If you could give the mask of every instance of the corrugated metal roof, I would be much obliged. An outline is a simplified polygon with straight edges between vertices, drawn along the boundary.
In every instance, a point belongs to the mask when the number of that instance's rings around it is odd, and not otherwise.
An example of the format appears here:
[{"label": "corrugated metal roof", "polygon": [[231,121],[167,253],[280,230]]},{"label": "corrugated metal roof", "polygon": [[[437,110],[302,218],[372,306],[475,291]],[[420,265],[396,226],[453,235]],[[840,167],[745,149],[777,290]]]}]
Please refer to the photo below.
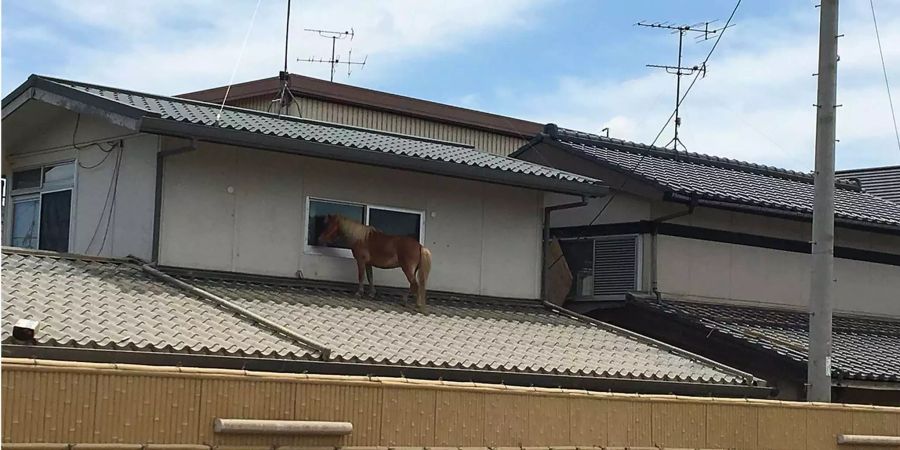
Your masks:
[{"label": "corrugated metal roof", "polygon": [[[687,197],[703,199],[730,204],[742,205],[811,215],[814,195],[813,178],[809,174],[707,155],[660,148],[571,130],[561,129],[548,125],[542,138],[565,150],[618,171],[633,175],[664,190]],[[854,222],[884,225],[900,228],[900,205],[859,190],[855,184],[843,183],[835,192],[836,218]]]},{"label": "corrugated metal roof", "polygon": [[[227,106],[220,111],[219,105],[197,101],[156,95],[60,79],[32,76],[29,83],[73,90],[96,98],[112,101],[114,105],[133,109],[138,117],[143,113],[150,119],[160,119],[164,121],[203,126],[215,130],[233,130],[259,135],[292,139],[301,142],[325,144],[407,158],[411,161],[432,161],[454,166],[470,166],[495,171],[499,175],[505,173],[523,175],[520,181],[533,177],[546,181],[553,180],[572,188],[595,193],[603,185],[600,181],[521,160],[482,152],[468,146],[418,137],[310,120]],[[15,92],[4,98],[4,104],[10,101]]]},{"label": "corrugated metal roof", "polygon": [[[759,348],[804,364],[808,361],[808,316],[805,312],[753,307],[682,301],[666,298],[661,303],[654,298],[634,296],[633,301],[642,307],[686,320],[706,329],[717,331],[753,345]],[[833,342],[832,373],[834,377],[859,380],[900,381],[900,321],[885,319],[854,317],[836,314],[833,319]]]},{"label": "corrugated metal roof", "polygon": [[[283,279],[238,278],[209,275],[199,277],[180,271],[169,271],[173,276],[272,320],[301,335],[322,343],[331,350],[330,361],[523,373],[553,374],[618,379],[667,381],[727,385],[749,385],[752,377],[621,329],[550,310],[537,301],[509,300],[446,294],[430,294],[428,315],[399,304],[399,290],[384,294],[377,300],[353,297],[354,285]],[[3,343],[12,343],[11,326],[20,317],[42,320],[37,345],[60,345],[84,348],[104,347],[153,351],[239,354],[251,358],[309,359],[316,357],[310,350],[237,315],[213,307],[199,297],[181,292],[163,281],[148,276],[137,264],[124,260],[88,258],[4,249],[2,284],[4,303],[2,330]]]},{"label": "corrugated metal roof", "polygon": [[882,198],[896,203],[900,203],[900,166],[890,166],[886,167],[881,167],[836,171],[836,177],[844,179],[857,179],[862,187],[863,191]]}]

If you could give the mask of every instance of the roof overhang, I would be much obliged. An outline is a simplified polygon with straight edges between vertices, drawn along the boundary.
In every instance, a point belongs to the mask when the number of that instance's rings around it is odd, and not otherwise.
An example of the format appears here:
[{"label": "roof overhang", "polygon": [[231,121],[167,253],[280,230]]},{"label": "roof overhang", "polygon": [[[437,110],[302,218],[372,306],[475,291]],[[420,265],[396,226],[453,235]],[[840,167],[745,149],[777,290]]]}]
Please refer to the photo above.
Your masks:
[{"label": "roof overhang", "polygon": [[[663,192],[662,200],[686,204],[694,204],[705,207],[805,222],[811,222],[813,214],[802,211],[789,210],[746,203],[734,202],[705,198],[701,196],[690,196],[669,190],[657,183],[637,175],[630,171],[612,164],[604,164],[570,148],[547,134],[541,133],[520,149],[514,152],[509,156],[540,164],[544,160],[548,152],[560,152],[570,158],[576,158],[579,162],[594,165],[616,173],[628,178],[629,191],[640,192],[632,187],[640,185],[652,191]],[[900,227],[868,221],[854,220],[841,217],[835,217],[835,224],[844,228],[895,235],[900,235]],[[550,165],[555,168],[581,174],[586,172],[567,167],[557,167]],[[592,174],[587,176],[601,177]]]},{"label": "roof overhang", "polygon": [[65,86],[32,74],[28,80],[4,98],[2,104],[4,119],[29,100],[34,100],[63,108],[77,113],[93,115],[133,131],[232,145],[360,164],[405,170],[549,192],[592,197],[603,196],[608,193],[608,187],[604,185],[493,169],[485,167],[407,156],[343,146],[261,134],[248,131],[223,128],[163,118],[158,114]]},{"label": "roof overhang", "polygon": [[243,131],[157,118],[147,118],[142,121],[140,131],[150,133],[176,137],[196,139],[202,141],[233,145],[361,164],[412,171],[496,184],[500,184],[558,193],[596,197],[606,195],[609,190],[607,186],[580,182],[572,180],[563,180],[460,164],[342,146],[253,133]]}]

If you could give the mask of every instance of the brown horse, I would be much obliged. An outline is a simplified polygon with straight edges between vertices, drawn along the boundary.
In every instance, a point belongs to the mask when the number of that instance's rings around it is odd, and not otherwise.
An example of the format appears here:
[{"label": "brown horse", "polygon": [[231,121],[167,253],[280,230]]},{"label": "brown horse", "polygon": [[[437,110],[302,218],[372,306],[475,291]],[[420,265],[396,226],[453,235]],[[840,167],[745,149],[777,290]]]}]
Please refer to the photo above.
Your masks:
[{"label": "brown horse", "polygon": [[364,290],[363,275],[365,273],[370,286],[370,295],[374,297],[375,291],[372,270],[372,266],[384,269],[401,268],[409,281],[410,287],[403,300],[404,304],[408,301],[409,293],[416,295],[416,307],[421,312],[425,312],[426,292],[426,284],[431,265],[431,252],[415,239],[407,236],[394,236],[383,233],[373,227],[364,225],[340,215],[330,214],[325,218],[325,229],[318,238],[320,245],[331,243],[339,236],[345,238],[357,263],[359,285],[356,295],[361,296]]}]

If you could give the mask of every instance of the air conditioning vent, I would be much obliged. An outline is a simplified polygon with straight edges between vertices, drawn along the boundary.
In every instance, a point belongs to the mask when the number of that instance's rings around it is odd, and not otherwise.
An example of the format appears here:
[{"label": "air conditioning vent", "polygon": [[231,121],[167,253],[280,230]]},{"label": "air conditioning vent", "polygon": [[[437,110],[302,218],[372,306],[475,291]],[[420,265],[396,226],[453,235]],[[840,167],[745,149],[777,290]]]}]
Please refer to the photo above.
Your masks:
[{"label": "air conditioning vent", "polygon": [[592,272],[593,284],[593,298],[600,300],[624,300],[626,292],[638,289],[639,265],[639,253],[638,236],[634,235],[626,236],[611,236],[594,238],[593,247],[593,268]]}]

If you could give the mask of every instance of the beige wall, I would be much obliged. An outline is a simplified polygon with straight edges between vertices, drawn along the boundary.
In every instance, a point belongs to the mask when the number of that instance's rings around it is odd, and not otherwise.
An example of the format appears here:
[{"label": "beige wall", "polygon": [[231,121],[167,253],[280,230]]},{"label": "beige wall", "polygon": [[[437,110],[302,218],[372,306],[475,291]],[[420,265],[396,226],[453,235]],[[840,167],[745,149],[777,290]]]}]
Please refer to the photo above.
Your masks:
[{"label": "beige wall", "polygon": [[[804,308],[808,301],[810,277],[809,255],[800,253],[748,246],[661,235],[658,239],[658,285],[661,292],[700,300],[719,301],[799,308]],[[839,311],[900,317],[900,267],[891,265],[837,258],[835,263],[836,279],[836,307]],[[810,223],[700,207],[693,214],[672,219],[671,223],[801,241],[809,241]],[[594,224],[630,222],[651,219],[687,209],[685,205],[648,200],[628,193],[619,193]],[[837,227],[836,232],[837,245],[860,249],[900,254],[900,237]],[[609,199],[593,199],[587,207],[556,212],[551,219],[552,227],[588,225]],[[645,235],[644,290],[649,289],[650,242],[650,235]],[[561,196],[548,196],[548,205],[572,201]]]},{"label": "beige wall", "polygon": [[[70,251],[85,254],[111,256],[133,255],[147,259],[151,258],[155,180],[156,154],[159,140],[157,136],[133,133],[90,115],[82,115],[78,129],[77,138],[78,143],[100,139],[121,137],[124,143],[117,185],[112,185],[115,189],[115,207],[107,230],[106,217],[98,224],[111,185],[118,149],[101,164],[93,168],[107,155],[95,146],[83,147],[77,151],[72,147],[76,114],[44,105],[33,104],[24,106],[19,112],[41,118],[28,123],[21,115],[13,126],[20,127],[27,126],[31,131],[20,129],[5,134],[3,142],[3,160],[4,174],[10,176],[12,171],[47,164],[77,160],[81,163],[77,170],[73,199],[73,216]],[[4,244],[9,243],[9,227],[4,226]],[[10,207],[7,212],[7,225],[12,212]],[[106,242],[100,250],[105,234]],[[4,131],[8,130],[5,120]]]},{"label": "beige wall", "polygon": [[[307,196],[425,211],[425,244],[433,253],[433,266],[429,282],[430,289],[477,294],[530,298],[539,297],[540,249],[542,193],[534,191],[409,172],[203,143],[199,150],[167,157],[164,169],[160,260],[162,264],[293,277],[299,269],[306,278],[356,281],[356,267],[353,259],[307,253],[304,247]],[[375,270],[376,283],[397,286],[409,286],[400,270]]]},{"label": "beige wall", "polygon": [[[398,114],[303,97],[297,97],[299,107],[293,106],[289,113],[311,119],[363,127],[472,145],[479,150],[505,156],[518,149],[527,142],[530,136],[512,136]],[[271,97],[265,96],[238,100],[230,104],[246,108],[267,111],[271,108]]]},{"label": "beige wall", "polygon": [[[66,444],[83,444],[73,448],[123,448],[140,449],[140,444],[179,444],[184,448],[227,448],[237,446],[350,449],[399,447],[492,448],[502,447],[565,448],[615,448],[820,450],[852,448],[837,445],[837,434],[900,436],[900,408],[737,399],[640,395],[385,378],[281,374],[223,370],[2,359],[2,436],[4,448],[67,448]],[[354,431],[346,437],[323,437],[272,435],[227,435],[213,432],[214,418],[350,421]]]}]

